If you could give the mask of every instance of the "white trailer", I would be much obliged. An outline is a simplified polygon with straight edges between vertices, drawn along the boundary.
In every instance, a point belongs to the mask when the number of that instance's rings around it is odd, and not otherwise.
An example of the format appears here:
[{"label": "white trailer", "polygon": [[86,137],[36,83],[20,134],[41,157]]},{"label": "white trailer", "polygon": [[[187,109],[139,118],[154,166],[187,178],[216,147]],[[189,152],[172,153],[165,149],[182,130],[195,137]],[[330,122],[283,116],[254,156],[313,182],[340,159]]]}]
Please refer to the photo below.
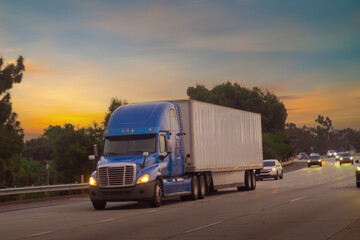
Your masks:
[{"label": "white trailer", "polygon": [[255,180],[255,170],[263,167],[261,117],[260,114],[234,109],[192,100],[181,100],[177,102],[180,109],[181,121],[183,125],[183,141],[185,160],[185,173],[207,173],[207,181],[212,183],[210,187],[214,190],[221,188],[235,186],[239,187],[243,186],[248,189],[255,189],[256,185]]}]

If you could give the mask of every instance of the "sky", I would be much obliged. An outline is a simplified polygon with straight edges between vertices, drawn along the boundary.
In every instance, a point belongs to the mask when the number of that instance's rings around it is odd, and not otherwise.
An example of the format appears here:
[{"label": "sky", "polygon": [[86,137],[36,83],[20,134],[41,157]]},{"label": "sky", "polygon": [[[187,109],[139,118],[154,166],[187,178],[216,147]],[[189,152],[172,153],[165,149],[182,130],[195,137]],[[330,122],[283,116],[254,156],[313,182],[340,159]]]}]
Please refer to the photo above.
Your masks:
[{"label": "sky", "polygon": [[360,0],[316,0],[290,1],[286,0],[190,1],[144,1],[44,0],[26,1],[0,0],[0,54],[6,62],[14,62],[20,55],[24,57],[26,70],[21,83],[14,85],[11,94],[13,106],[27,138],[39,135],[50,125],[69,123],[86,127],[94,121],[102,122],[112,97],[126,100],[130,103],[188,98],[186,89],[199,83],[210,89],[219,84],[229,81],[248,88],[258,87],[275,93],[285,105],[288,115],[287,121],[299,125],[314,126],[318,114],[330,117],[336,129],[351,128],[360,130]]}]

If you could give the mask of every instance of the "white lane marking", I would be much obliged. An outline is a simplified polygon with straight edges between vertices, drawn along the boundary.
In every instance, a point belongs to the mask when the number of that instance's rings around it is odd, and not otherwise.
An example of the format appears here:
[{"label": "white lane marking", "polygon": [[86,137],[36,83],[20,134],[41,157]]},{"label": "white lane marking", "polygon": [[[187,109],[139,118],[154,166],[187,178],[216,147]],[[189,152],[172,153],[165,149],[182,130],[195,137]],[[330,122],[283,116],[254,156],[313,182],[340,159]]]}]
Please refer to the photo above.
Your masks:
[{"label": "white lane marking", "polygon": [[149,210],[151,211],[147,211],[147,213],[152,213],[160,211],[158,210]]},{"label": "white lane marking", "polygon": [[209,227],[215,225],[222,223],[223,222],[214,222],[216,223],[212,223],[204,226],[189,230],[185,231],[184,232],[184,233],[188,233],[199,230]]},{"label": "white lane marking", "polygon": [[112,218],[108,219],[106,219],[104,220],[98,221],[98,223],[102,223],[109,222],[115,220]]},{"label": "white lane marking", "polygon": [[45,231],[47,232],[43,232],[30,235],[30,237],[34,237],[43,235],[51,233],[53,231]]},{"label": "white lane marking", "polygon": [[296,198],[289,201],[292,202],[293,202],[301,200],[307,197],[305,195],[304,197]]}]

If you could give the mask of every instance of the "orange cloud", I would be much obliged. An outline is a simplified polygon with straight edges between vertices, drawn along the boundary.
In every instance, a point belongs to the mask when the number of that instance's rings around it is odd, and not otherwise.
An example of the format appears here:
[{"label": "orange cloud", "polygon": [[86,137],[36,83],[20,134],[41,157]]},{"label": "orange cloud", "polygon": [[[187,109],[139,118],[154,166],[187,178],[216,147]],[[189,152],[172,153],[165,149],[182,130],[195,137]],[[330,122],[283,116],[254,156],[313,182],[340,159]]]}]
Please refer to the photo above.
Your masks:
[{"label": "orange cloud", "polygon": [[360,129],[360,112],[358,110],[360,106],[359,102],[354,100],[360,96],[360,82],[354,83],[334,83],[320,84],[311,92],[303,93],[300,97],[296,97],[281,98],[288,110],[288,122],[293,122],[299,124],[308,124],[313,125],[315,124],[314,120],[318,114],[329,116],[332,120],[335,128],[340,128],[347,127],[346,124],[352,121],[359,123],[355,126]]}]

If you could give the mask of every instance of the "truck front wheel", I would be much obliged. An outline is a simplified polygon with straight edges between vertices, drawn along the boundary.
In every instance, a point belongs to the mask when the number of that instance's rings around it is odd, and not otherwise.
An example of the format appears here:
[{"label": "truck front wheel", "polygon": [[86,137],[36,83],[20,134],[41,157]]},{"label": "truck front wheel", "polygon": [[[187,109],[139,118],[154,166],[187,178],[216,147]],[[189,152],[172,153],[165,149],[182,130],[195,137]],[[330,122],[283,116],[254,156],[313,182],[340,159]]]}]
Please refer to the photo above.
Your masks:
[{"label": "truck front wheel", "polygon": [[92,202],[94,209],[98,210],[102,210],[104,209],[106,205],[106,201],[98,200],[94,201],[92,201]]},{"label": "truck front wheel", "polygon": [[156,180],[155,183],[154,191],[154,195],[152,200],[150,202],[151,207],[160,207],[162,203],[162,186],[160,180]]}]

